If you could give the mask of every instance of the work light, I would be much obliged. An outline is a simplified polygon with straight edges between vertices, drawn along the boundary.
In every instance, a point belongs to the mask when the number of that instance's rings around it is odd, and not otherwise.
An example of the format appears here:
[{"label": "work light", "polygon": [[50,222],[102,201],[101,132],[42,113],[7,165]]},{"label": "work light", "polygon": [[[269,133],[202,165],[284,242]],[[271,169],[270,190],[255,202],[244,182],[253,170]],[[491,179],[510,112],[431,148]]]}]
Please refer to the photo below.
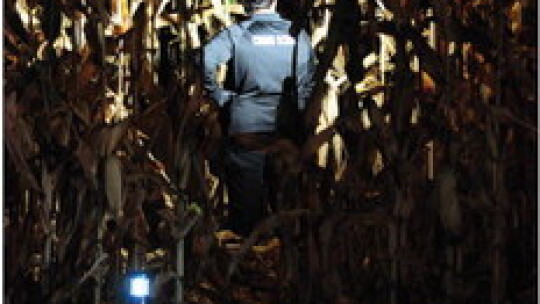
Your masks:
[{"label": "work light", "polygon": [[128,294],[131,301],[135,301],[137,303],[145,303],[145,299],[150,296],[150,280],[147,274],[138,272],[137,273],[133,273],[128,276]]}]

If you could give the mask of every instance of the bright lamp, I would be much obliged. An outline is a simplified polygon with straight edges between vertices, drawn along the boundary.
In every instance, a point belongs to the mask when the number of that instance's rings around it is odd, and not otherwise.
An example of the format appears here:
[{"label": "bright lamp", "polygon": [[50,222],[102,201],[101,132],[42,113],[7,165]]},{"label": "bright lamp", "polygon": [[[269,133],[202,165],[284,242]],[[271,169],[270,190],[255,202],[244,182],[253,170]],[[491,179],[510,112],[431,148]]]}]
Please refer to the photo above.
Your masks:
[{"label": "bright lamp", "polygon": [[148,297],[150,294],[150,281],[147,275],[145,274],[136,274],[129,278],[129,294],[131,297],[142,298]]}]

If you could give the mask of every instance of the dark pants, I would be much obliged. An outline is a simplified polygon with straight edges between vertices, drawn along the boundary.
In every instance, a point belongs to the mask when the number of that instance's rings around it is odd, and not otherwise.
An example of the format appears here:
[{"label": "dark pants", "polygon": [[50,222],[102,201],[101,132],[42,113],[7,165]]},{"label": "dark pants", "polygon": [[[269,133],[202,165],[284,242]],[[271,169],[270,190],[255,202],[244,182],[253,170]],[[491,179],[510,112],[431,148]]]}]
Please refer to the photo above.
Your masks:
[{"label": "dark pants", "polygon": [[229,203],[229,213],[228,228],[240,235],[247,236],[265,215],[265,184],[264,180],[266,163],[266,154],[258,151],[251,151],[234,144],[227,144],[224,157],[225,173],[225,181],[228,189]]}]

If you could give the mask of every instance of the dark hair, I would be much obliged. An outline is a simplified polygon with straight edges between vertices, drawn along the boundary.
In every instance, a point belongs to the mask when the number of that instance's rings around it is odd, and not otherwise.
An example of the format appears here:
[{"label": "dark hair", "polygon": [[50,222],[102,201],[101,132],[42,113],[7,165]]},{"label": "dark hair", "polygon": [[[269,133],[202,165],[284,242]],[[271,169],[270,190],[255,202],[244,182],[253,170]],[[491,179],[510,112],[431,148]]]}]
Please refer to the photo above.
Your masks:
[{"label": "dark hair", "polygon": [[250,7],[252,9],[256,9],[269,8],[276,0],[243,0],[244,5],[246,5]]}]

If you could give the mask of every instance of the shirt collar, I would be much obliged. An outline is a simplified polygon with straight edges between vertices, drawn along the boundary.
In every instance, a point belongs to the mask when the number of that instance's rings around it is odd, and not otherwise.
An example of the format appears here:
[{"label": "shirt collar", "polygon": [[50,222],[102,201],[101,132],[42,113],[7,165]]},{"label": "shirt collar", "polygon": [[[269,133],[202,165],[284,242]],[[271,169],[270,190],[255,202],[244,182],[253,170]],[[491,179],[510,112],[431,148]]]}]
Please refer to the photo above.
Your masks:
[{"label": "shirt collar", "polygon": [[253,14],[251,19],[253,20],[260,21],[274,21],[281,20],[281,18],[279,14],[277,13],[256,13],[258,14]]}]

